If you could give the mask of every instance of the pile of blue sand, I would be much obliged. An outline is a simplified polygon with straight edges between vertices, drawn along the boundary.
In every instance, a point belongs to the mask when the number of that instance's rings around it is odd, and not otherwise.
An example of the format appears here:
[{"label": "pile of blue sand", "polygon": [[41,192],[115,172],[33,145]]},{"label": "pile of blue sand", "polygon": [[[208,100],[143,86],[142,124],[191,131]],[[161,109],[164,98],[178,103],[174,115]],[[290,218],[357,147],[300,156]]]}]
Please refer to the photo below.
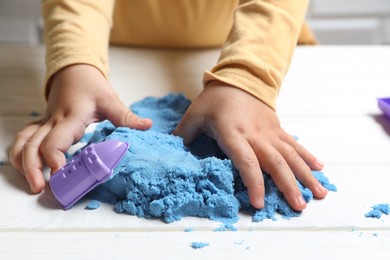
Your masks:
[{"label": "pile of blue sand", "polygon": [[96,200],[90,200],[86,206],[85,209],[92,210],[94,210],[100,208],[100,202]]},{"label": "pile of blue sand", "polygon": [[371,211],[365,214],[366,217],[375,218],[381,218],[383,213],[384,214],[389,215],[390,213],[390,205],[386,203],[381,203],[383,204],[377,204],[373,206]]},{"label": "pile of blue sand", "polygon": [[192,242],[191,245],[191,247],[195,249],[199,249],[209,246],[210,244],[206,242]]},{"label": "pile of blue sand", "polygon": [[[279,213],[286,218],[297,216],[301,213],[293,210],[284,199],[282,194],[268,175],[264,175],[266,191],[265,198],[265,207],[259,211],[250,205],[247,191],[232,163],[219,148],[215,141],[206,136],[201,136],[189,147],[184,146],[181,138],[170,134],[179,122],[191,102],[180,94],[170,94],[161,98],[147,98],[130,106],[132,111],[142,117],[152,118],[154,124],[150,130],[144,131],[125,128],[116,128],[108,121],[98,124],[95,131],[84,136],[83,141],[90,143],[113,139],[120,140],[128,143],[129,147],[123,158],[117,166],[111,179],[96,188],[88,194],[89,198],[115,205],[115,210],[119,213],[123,212],[145,218],[159,218],[168,223],[179,220],[186,216],[194,216],[207,218],[224,223],[235,223],[238,219],[238,212],[242,209],[253,216],[253,221],[261,221],[265,219],[275,219],[275,214]],[[337,190],[321,172],[313,172],[314,176],[329,190]],[[304,197],[308,203],[313,197],[311,191],[298,183]]]}]

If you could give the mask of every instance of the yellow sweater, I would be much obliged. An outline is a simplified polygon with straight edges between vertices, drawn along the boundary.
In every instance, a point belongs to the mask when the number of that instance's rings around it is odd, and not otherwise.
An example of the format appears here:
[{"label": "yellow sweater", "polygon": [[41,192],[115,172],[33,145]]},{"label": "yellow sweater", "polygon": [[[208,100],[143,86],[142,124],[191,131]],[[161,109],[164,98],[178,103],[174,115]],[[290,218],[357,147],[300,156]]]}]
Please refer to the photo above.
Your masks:
[{"label": "yellow sweater", "polygon": [[219,80],[248,92],[260,99],[274,109],[277,94],[288,68],[302,28],[300,43],[314,43],[315,40],[304,25],[304,17],[308,0],[272,0],[250,1],[225,0],[60,0],[42,0],[42,10],[44,21],[46,50],[46,85],[51,76],[65,66],[82,63],[93,65],[108,78],[108,43],[137,46],[195,48],[222,46],[221,55],[216,65],[210,72],[206,71],[203,79],[204,85],[213,80]]}]

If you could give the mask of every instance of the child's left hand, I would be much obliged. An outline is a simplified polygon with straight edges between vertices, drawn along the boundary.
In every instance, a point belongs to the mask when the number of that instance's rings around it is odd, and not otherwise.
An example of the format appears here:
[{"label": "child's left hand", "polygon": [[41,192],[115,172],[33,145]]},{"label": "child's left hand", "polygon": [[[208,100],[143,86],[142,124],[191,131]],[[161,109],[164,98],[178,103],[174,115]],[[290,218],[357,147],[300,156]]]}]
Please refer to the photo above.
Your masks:
[{"label": "child's left hand", "polygon": [[244,184],[247,188],[251,204],[258,209],[264,207],[264,181],[262,175],[262,170],[269,174],[292,208],[299,211],[305,208],[306,204],[296,183],[296,178],[305,186],[311,190],[316,198],[324,198],[328,192],[311,173],[311,170],[321,170],[324,165],[281,128],[279,120],[274,110],[258,99],[243,90],[215,81],[204,88],[202,92],[193,102],[185,114],[182,120],[175,130],[173,134],[183,137],[185,143],[190,144],[199,134],[204,133],[215,139],[222,150],[229,157],[240,174]]}]

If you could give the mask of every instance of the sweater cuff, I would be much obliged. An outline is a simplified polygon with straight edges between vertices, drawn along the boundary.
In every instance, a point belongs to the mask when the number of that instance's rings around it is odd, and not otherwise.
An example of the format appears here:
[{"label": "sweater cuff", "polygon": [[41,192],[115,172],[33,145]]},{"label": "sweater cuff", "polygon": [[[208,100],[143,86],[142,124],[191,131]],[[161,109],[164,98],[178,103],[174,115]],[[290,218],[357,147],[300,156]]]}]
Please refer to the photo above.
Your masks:
[{"label": "sweater cuff", "polygon": [[54,74],[64,68],[68,66],[79,64],[85,64],[90,65],[98,69],[104,76],[104,77],[108,78],[108,74],[109,70],[107,63],[101,61],[94,55],[87,53],[73,53],[69,54],[60,55],[55,59],[48,61],[46,66],[48,69],[45,76],[44,83],[44,94],[47,101],[50,90],[51,80]]},{"label": "sweater cuff", "polygon": [[238,88],[254,96],[266,104],[274,110],[276,109],[276,100],[278,93],[276,88],[268,85],[258,79],[253,77],[253,75],[246,71],[238,68],[228,68],[224,69],[221,69],[214,73],[209,71],[205,71],[203,79],[203,85],[205,86],[213,80],[217,80],[230,85],[234,87]]}]

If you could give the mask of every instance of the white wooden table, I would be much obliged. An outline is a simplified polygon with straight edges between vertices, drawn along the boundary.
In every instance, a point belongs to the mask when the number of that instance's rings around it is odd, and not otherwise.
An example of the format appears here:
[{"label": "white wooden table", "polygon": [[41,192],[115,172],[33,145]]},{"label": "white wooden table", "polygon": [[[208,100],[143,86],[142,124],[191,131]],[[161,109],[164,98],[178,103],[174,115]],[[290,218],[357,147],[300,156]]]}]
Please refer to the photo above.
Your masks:
[{"label": "white wooden table", "polygon": [[[364,259],[390,256],[390,216],[385,215],[380,219],[365,218],[365,214],[377,203],[390,203],[390,122],[383,117],[377,106],[376,98],[390,96],[390,47],[299,47],[296,51],[292,65],[283,86],[278,102],[278,113],[285,129],[289,132],[300,137],[300,142],[327,164],[323,171],[338,188],[338,192],[330,192],[326,199],[312,201],[300,217],[289,219],[268,220],[253,224],[249,216],[241,215],[236,231],[222,232],[213,231],[220,224],[206,219],[189,218],[170,224],[165,224],[158,220],[147,220],[113,212],[111,205],[102,204],[100,209],[89,211],[84,209],[87,202],[78,204],[73,209],[66,211],[59,209],[47,190],[37,196],[29,194],[27,184],[9,164],[8,150],[16,131],[29,121],[37,119],[34,113],[43,113],[45,104],[42,95],[42,85],[44,69],[44,47],[36,47],[0,45],[0,159],[3,164],[0,169],[0,259],[62,258],[113,259],[190,259],[194,258],[241,259],[255,258],[260,259],[343,259]],[[172,91],[185,93],[189,98],[193,98],[200,92],[203,70],[212,68],[218,56],[218,50],[183,51],[112,48],[110,52],[111,70],[111,81],[125,103],[129,104],[150,95],[162,96]],[[191,242],[206,242],[210,245],[201,249],[192,249]],[[192,228],[193,232],[183,232],[187,228]]]}]

